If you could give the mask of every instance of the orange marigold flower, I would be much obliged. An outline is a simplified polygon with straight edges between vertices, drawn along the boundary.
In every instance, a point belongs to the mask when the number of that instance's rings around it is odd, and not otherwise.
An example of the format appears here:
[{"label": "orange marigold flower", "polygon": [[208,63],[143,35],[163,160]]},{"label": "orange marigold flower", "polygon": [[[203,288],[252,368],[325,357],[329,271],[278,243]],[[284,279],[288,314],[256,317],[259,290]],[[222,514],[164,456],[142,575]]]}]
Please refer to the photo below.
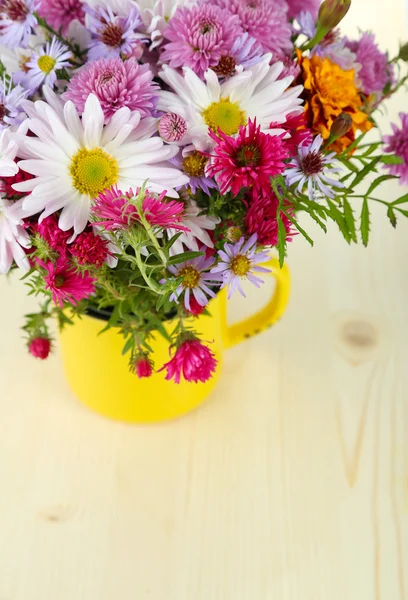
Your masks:
[{"label": "orange marigold flower", "polygon": [[339,153],[345,149],[354,141],[357,130],[364,132],[372,128],[373,124],[369,119],[369,115],[361,110],[362,101],[358,90],[355,84],[354,70],[345,71],[329,60],[315,55],[311,59],[303,57],[298,50],[299,63],[302,70],[303,83],[305,90],[305,115],[310,128],[315,132],[321,134],[324,139],[329,139],[331,126],[338,115],[342,113],[348,113],[352,120],[352,125],[349,131],[332,144],[331,149]]}]

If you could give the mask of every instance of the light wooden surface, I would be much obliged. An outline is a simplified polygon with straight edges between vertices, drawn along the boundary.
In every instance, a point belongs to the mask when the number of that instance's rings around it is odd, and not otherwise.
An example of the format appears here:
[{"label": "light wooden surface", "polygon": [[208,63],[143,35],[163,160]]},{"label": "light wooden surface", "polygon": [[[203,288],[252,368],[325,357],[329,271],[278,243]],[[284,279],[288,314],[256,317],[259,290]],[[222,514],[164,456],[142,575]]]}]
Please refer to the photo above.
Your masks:
[{"label": "light wooden surface", "polygon": [[[216,393],[199,411],[175,423],[152,427],[132,427],[109,422],[88,412],[72,397],[64,382],[58,353],[44,364],[27,357],[18,328],[23,315],[34,304],[25,297],[23,285],[15,280],[0,282],[1,367],[0,470],[0,600],[311,600],[408,600],[408,403],[407,399],[408,319],[408,223],[401,223],[396,233],[376,211],[370,248],[347,247],[335,230],[325,237],[316,231],[314,250],[297,240],[289,250],[294,290],[287,315],[274,329],[228,352],[224,375]],[[351,32],[358,25],[376,30],[382,43],[395,51],[399,38],[408,37],[402,0],[356,0],[347,24]],[[389,104],[389,114],[384,123],[408,105],[403,93]],[[398,187],[390,185],[385,194],[398,194]]]}]

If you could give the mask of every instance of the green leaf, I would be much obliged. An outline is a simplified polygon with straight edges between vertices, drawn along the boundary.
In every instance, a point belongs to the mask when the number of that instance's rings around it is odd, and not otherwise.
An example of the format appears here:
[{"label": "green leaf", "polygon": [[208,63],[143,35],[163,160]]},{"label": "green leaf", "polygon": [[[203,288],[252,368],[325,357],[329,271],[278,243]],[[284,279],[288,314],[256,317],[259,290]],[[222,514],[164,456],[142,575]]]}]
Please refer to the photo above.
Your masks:
[{"label": "green leaf", "polygon": [[130,335],[127,340],[122,350],[122,355],[124,355],[128,353],[134,346],[135,342],[134,337],[131,335]]},{"label": "green leaf", "polygon": [[[310,207],[306,206],[302,206],[302,210],[304,210],[321,228],[326,234],[327,232],[327,228],[325,224]],[[326,215],[324,215],[324,218],[326,218]]]},{"label": "green leaf", "polygon": [[381,142],[377,142],[377,143],[370,144],[367,149],[363,152],[363,156],[366,157],[373,153],[374,151],[378,149],[381,144]]},{"label": "green leaf", "polygon": [[347,156],[348,155],[358,146],[360,145],[360,143],[366,135],[367,133],[366,131],[359,136],[344,150],[343,154]]},{"label": "green leaf", "polygon": [[396,228],[397,222],[397,218],[393,209],[390,205],[387,211],[387,216],[389,219],[393,227]]},{"label": "green leaf", "polygon": [[404,159],[398,156],[389,155],[384,155],[380,157],[380,159],[383,164],[390,165],[395,165],[402,164],[404,163]]},{"label": "green leaf", "polygon": [[355,165],[349,160],[345,158],[339,158],[340,161],[351,171],[355,173],[358,173],[359,169],[357,165]]},{"label": "green leaf", "polygon": [[391,203],[393,206],[406,203],[408,202],[408,193]]},{"label": "green leaf", "polygon": [[203,255],[205,253],[194,251],[189,251],[191,252],[186,252],[174,256],[169,259],[168,264],[171,265],[179,264],[198,257]]},{"label": "green leaf", "polygon": [[352,237],[345,217],[343,214],[330,199],[327,199],[327,203],[329,208],[328,213],[331,218],[336,222],[340,231],[343,235],[349,245],[352,239]]},{"label": "green leaf", "polygon": [[280,211],[279,209],[277,214],[278,232],[278,244],[279,262],[281,269],[283,266],[285,257],[286,249],[286,236],[287,234],[286,229],[280,215]]},{"label": "green leaf", "polygon": [[314,245],[313,241],[307,233],[292,216],[291,214],[285,211],[282,211],[290,221],[309,243],[312,247]]},{"label": "green leaf", "polygon": [[183,231],[180,231],[172,237],[166,245],[166,249],[169,250],[180,237],[182,234],[183,236]]},{"label": "green leaf", "polygon": [[355,224],[355,219],[352,207],[346,198],[343,199],[343,204],[344,218],[348,227],[351,238],[354,243],[358,243]]},{"label": "green leaf", "polygon": [[408,211],[406,210],[401,209],[397,207],[396,208],[395,210],[398,210],[399,213],[406,217],[408,217]]},{"label": "green leaf", "polygon": [[369,238],[370,225],[369,216],[369,211],[367,198],[364,198],[361,214],[361,219],[360,228],[363,245],[367,246]]},{"label": "green leaf", "polygon": [[396,176],[387,174],[389,175],[382,175],[374,180],[370,186],[366,194],[366,196],[370,196],[373,191],[381,184],[386,181],[392,179],[398,179]]},{"label": "green leaf", "polygon": [[361,170],[358,173],[352,182],[350,186],[350,190],[356,187],[369,173],[375,170],[376,165],[380,162],[382,157],[381,156],[377,156],[367,165]]}]

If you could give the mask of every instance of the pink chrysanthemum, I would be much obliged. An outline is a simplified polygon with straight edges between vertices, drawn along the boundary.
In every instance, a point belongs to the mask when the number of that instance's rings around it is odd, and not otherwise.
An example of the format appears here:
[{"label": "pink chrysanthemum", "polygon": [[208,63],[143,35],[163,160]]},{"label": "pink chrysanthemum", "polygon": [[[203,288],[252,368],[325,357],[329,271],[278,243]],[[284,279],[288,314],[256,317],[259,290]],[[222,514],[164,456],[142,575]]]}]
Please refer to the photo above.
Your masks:
[{"label": "pink chrysanthemum", "polygon": [[286,166],[283,161],[289,156],[282,136],[274,136],[261,132],[261,127],[256,125],[256,121],[249,121],[246,127],[240,126],[239,132],[236,138],[230,137],[219,130],[218,136],[210,130],[209,134],[216,143],[210,165],[208,167],[208,174],[215,177],[223,194],[230,190],[235,196],[244,187],[253,187],[258,190],[265,189],[270,189],[270,178],[283,172]]},{"label": "pink chrysanthemum", "polygon": [[87,298],[95,292],[95,283],[96,279],[92,277],[86,272],[82,274],[77,273],[66,259],[62,257],[55,264],[51,262],[45,263],[37,258],[37,261],[40,265],[47,273],[44,277],[46,289],[51,291],[54,303],[63,306],[65,302],[75,305],[81,300]]},{"label": "pink chrysanthemum", "polygon": [[80,0],[42,0],[38,11],[39,15],[44,18],[53,29],[57,31],[61,30],[63,36],[66,36],[70,23],[75,19],[83,24],[85,19],[85,14],[83,8],[83,2]]},{"label": "pink chrysanthemum", "polygon": [[124,106],[128,107],[132,111],[139,111],[142,117],[151,116],[151,112],[155,108],[156,100],[155,92],[158,88],[157,84],[153,82],[153,75],[148,65],[140,65],[134,58],[124,61],[119,57],[107,59],[103,58],[86,64],[69,83],[67,92],[63,96],[65,100],[72,100],[79,113],[83,113],[87,98],[92,93],[98,98],[105,116],[105,122],[108,122],[115,112]]},{"label": "pink chrysanthemum", "polygon": [[78,236],[72,244],[68,247],[70,254],[76,258],[79,265],[93,265],[97,267],[101,267],[108,257],[109,253],[108,247],[109,241],[98,235],[96,235],[91,231],[85,231]]},{"label": "pink chrysanthemum", "polygon": [[261,44],[264,52],[272,52],[279,55],[289,54],[293,47],[291,40],[292,28],[287,15],[287,5],[286,0],[214,0],[214,4],[227,9],[231,12],[238,15],[242,29],[246,31]]},{"label": "pink chrysanthemum", "polygon": [[[115,186],[99,195],[92,210],[94,216],[97,220],[97,225],[102,226],[107,230],[127,229],[140,222],[139,214],[136,205],[132,202],[140,192],[139,188],[134,191],[131,189],[124,193]],[[166,192],[164,192],[159,196],[146,191],[143,199],[141,208],[147,221],[150,225],[165,229],[172,228],[182,231],[190,231],[180,223],[184,212],[184,203],[171,200],[165,202]]]},{"label": "pink chrysanthemum", "polygon": [[346,45],[352,52],[356,54],[356,62],[363,66],[358,72],[358,78],[361,83],[361,88],[365,94],[370,94],[374,92],[381,95],[385,87],[388,83],[393,81],[393,68],[388,62],[388,58],[386,54],[381,52],[375,40],[374,34],[369,32],[364,32],[359,41],[353,41],[347,40]]},{"label": "pink chrysanthemum", "polygon": [[31,339],[28,345],[28,348],[31,355],[44,361],[49,355],[51,350],[51,343],[50,339],[43,337],[38,337]]},{"label": "pink chrysanthemum", "polygon": [[51,215],[42,220],[41,222],[35,225],[35,230],[48,244],[51,248],[61,254],[66,254],[68,241],[73,232],[61,230],[58,226],[58,219],[55,215]]},{"label": "pink chrysanthemum", "polygon": [[237,15],[233,15],[229,11],[213,5],[207,4],[191,8],[179,8],[169,22],[168,26],[164,31],[164,37],[171,41],[164,45],[164,49],[160,59],[174,68],[185,66],[190,67],[197,75],[201,76],[211,67],[217,65],[222,55],[227,54],[232,47],[237,37],[242,33]]},{"label": "pink chrysanthemum", "polygon": [[[265,195],[261,194],[252,194],[245,220],[245,228],[248,235],[256,234],[259,244],[266,246],[275,246],[278,241],[278,228],[277,213],[279,202],[277,198],[272,194]],[[291,241],[294,234],[292,230],[292,224],[285,214],[281,212],[280,216],[286,231],[286,240]]]},{"label": "pink chrysanthemum", "polygon": [[158,131],[161,138],[168,143],[173,142],[177,142],[181,141],[184,137],[187,131],[187,124],[183,117],[175,113],[167,113],[160,118],[158,126]]},{"label": "pink chrysanthemum", "polygon": [[182,375],[187,382],[205,382],[211,378],[217,367],[217,361],[212,351],[206,346],[200,342],[196,337],[185,341],[180,345],[172,359],[161,368],[160,371],[167,369],[166,380],[174,379],[175,383],[179,384]]},{"label": "pink chrysanthemum", "polygon": [[321,0],[287,0],[288,8],[288,18],[296,18],[302,12],[309,12],[312,16],[315,21],[317,18],[318,12]]},{"label": "pink chrysanthemum", "polygon": [[388,145],[384,148],[386,152],[392,153],[403,159],[404,163],[395,165],[386,165],[386,168],[389,169],[390,173],[399,177],[400,177],[400,184],[408,184],[408,113],[400,113],[401,124],[401,128],[398,128],[396,124],[392,124],[393,134],[384,136],[384,142]]}]

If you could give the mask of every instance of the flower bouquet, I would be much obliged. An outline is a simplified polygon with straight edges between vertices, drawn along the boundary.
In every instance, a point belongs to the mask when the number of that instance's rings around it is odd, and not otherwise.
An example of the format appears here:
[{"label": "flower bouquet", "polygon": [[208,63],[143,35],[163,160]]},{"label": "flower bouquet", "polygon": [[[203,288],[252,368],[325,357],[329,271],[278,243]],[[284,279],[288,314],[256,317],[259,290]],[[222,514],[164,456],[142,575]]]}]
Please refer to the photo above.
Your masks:
[{"label": "flower bouquet", "polygon": [[[381,202],[393,227],[399,215],[407,216],[408,195],[386,202],[377,197],[377,188],[390,178],[408,183],[408,114],[403,114],[389,137],[374,136],[376,112],[406,82],[407,45],[392,59],[378,47],[373,33],[364,32],[356,40],[345,38],[337,27],[351,5],[348,0],[195,0],[3,0],[0,6],[1,65],[0,110],[0,271],[20,269],[32,293],[44,297],[38,313],[28,315],[24,328],[30,353],[43,360],[52,346],[47,323],[55,316],[63,330],[90,314],[106,319],[105,327],[123,333],[123,351],[134,380],[159,377],[175,382],[208,382],[218,367],[211,339],[203,339],[199,316],[211,314],[211,303],[227,288],[229,296],[244,292],[240,282],[247,280],[258,287],[263,283],[273,248],[283,266],[288,243],[302,235],[312,244],[302,212],[325,230],[328,221],[335,221],[347,243],[368,242],[371,202]],[[166,341],[167,360],[158,363],[151,347],[158,335]]]}]

